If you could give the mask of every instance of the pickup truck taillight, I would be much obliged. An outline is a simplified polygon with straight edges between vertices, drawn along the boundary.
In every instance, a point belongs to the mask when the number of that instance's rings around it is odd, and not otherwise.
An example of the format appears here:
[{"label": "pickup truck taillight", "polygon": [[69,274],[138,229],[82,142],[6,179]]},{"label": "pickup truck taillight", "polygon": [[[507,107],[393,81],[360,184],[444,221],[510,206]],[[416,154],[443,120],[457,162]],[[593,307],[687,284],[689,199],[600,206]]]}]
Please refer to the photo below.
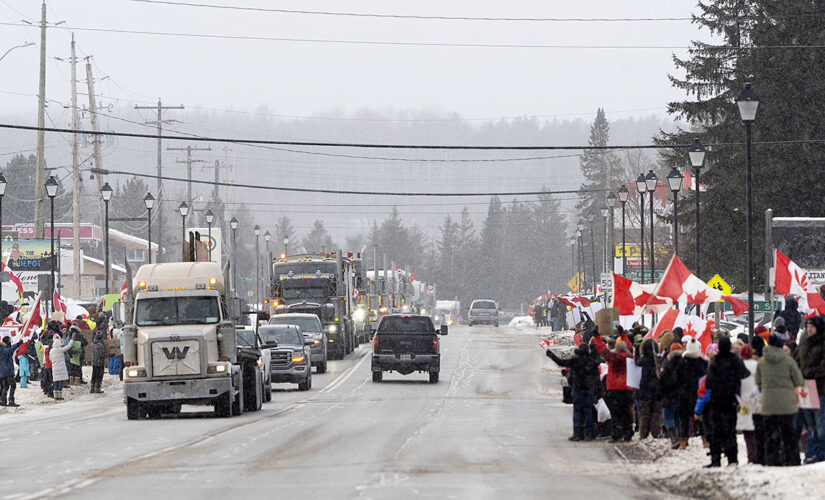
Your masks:
[{"label": "pickup truck taillight", "polygon": [[437,351],[439,346],[439,340],[437,335],[434,335],[432,341],[432,347],[434,351]]},{"label": "pickup truck taillight", "polygon": [[377,334],[374,336],[373,343],[373,347],[374,351],[378,351],[379,347],[379,338]]}]

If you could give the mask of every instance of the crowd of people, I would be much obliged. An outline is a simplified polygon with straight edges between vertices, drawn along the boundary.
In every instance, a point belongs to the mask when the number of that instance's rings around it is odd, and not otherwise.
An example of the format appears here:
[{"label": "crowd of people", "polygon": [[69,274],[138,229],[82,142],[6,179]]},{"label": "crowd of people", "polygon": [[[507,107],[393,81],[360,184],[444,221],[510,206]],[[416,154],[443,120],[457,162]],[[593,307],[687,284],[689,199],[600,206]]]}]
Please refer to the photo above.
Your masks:
[{"label": "crowd of people", "polygon": [[[664,332],[657,341],[638,323],[626,332],[617,322],[610,334],[600,335],[596,326],[583,323],[577,328],[577,346],[570,357],[563,357],[548,348],[546,355],[563,368],[570,392],[567,402],[573,404],[573,441],[588,441],[600,438],[631,442],[637,432],[639,439],[666,438],[674,450],[686,450],[690,437],[699,437],[710,458],[709,467],[720,467],[724,456],[728,465],[738,464],[738,433],[742,433],[749,463],[776,466],[802,464],[800,449],[804,449],[804,464],[825,461],[825,315],[806,319],[785,313],[795,310],[795,302],[788,300],[789,306],[775,318],[770,330],[760,325],[751,339],[745,334],[732,337],[723,331],[715,334],[712,342],[703,349],[701,343],[678,328]],[[801,409],[797,389],[807,385],[814,402]],[[628,369],[634,373],[630,381]]]},{"label": "crowd of people", "polygon": [[[18,407],[15,397],[17,389],[30,389],[30,382],[39,382],[40,388],[46,396],[58,401],[63,399],[63,392],[66,387],[88,385],[90,393],[102,394],[103,375],[110,360],[104,341],[110,336],[110,318],[109,314],[90,311],[88,318],[78,316],[73,320],[61,322],[53,320],[39,328],[22,352],[19,344],[11,346],[11,339],[7,336],[0,340],[0,406]],[[92,372],[90,381],[84,380],[82,367],[91,364]],[[86,359],[87,347],[90,343],[87,337],[91,337],[90,359]],[[121,371],[119,364],[115,363],[115,372]]]},{"label": "crowd of people", "polygon": [[553,298],[538,300],[533,306],[533,319],[535,327],[545,327],[549,326],[554,331],[562,330],[566,328],[567,324],[567,308],[560,300]]}]

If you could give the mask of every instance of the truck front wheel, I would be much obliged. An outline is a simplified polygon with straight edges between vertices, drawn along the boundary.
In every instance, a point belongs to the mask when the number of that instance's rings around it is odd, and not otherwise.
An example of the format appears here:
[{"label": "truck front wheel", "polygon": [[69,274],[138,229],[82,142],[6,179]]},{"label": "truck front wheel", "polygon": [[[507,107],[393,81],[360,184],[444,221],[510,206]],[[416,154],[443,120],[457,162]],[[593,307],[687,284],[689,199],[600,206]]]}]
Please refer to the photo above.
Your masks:
[{"label": "truck front wheel", "polygon": [[374,383],[378,383],[382,382],[383,376],[383,372],[381,371],[373,371],[372,374],[372,380]]},{"label": "truck front wheel", "polygon": [[232,408],[231,391],[229,391],[224,394],[218,397],[217,401],[215,404],[215,410],[216,416],[223,418],[229,418],[232,414]]},{"label": "truck front wheel", "polygon": [[234,401],[232,405],[232,414],[238,416],[243,414],[244,408],[244,375],[242,367],[238,375],[239,384],[237,388],[237,396]]},{"label": "truck front wheel", "polygon": [[429,374],[429,382],[432,383],[438,383],[439,381],[439,372],[437,371],[430,371]]},{"label": "truck front wheel", "polygon": [[263,396],[262,391],[261,374],[257,367],[253,367],[246,372],[252,374],[249,378],[249,380],[245,380],[244,386],[248,392],[243,396],[247,406],[243,409],[250,412],[253,411],[257,411],[261,409]]},{"label": "truck front wheel", "polygon": [[144,415],[145,411],[142,404],[135,400],[131,398],[127,398],[126,407],[127,405],[127,420],[136,420],[141,419]]}]

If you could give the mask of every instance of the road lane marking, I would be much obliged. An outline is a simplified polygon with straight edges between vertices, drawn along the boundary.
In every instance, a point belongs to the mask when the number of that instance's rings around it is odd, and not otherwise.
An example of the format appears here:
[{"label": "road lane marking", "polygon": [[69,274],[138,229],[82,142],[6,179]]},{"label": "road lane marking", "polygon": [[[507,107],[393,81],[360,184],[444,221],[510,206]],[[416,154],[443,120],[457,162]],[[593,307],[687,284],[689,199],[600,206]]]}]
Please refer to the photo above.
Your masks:
[{"label": "road lane marking", "polygon": [[330,392],[334,390],[348,380],[367,359],[369,359],[369,353],[365,351],[358,362],[354,365],[344,372],[331,383],[327,386],[319,391],[319,392],[323,393]]}]

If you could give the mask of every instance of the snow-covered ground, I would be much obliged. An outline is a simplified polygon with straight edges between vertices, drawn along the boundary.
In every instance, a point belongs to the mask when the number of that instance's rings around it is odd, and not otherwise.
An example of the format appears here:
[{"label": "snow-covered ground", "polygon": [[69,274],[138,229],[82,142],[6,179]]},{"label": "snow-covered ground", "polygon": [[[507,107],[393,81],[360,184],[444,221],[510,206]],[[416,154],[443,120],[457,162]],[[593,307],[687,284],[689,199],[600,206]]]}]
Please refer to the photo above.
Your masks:
[{"label": "snow-covered ground", "polygon": [[517,316],[510,321],[508,326],[516,327],[520,328],[525,327],[534,327],[534,322],[531,316]]},{"label": "snow-covered ground", "polygon": [[64,404],[69,401],[91,401],[106,397],[122,398],[122,383],[117,376],[109,375],[107,370],[104,376],[102,387],[104,394],[90,394],[90,385],[92,368],[88,366],[83,367],[84,380],[88,383],[78,386],[67,386],[63,392],[64,401],[56,401],[43,393],[40,387],[40,381],[30,382],[27,388],[20,388],[18,383],[15,395],[15,402],[21,406],[14,408],[0,406],[0,416],[8,414],[26,412],[34,408],[41,408],[53,405]]}]

